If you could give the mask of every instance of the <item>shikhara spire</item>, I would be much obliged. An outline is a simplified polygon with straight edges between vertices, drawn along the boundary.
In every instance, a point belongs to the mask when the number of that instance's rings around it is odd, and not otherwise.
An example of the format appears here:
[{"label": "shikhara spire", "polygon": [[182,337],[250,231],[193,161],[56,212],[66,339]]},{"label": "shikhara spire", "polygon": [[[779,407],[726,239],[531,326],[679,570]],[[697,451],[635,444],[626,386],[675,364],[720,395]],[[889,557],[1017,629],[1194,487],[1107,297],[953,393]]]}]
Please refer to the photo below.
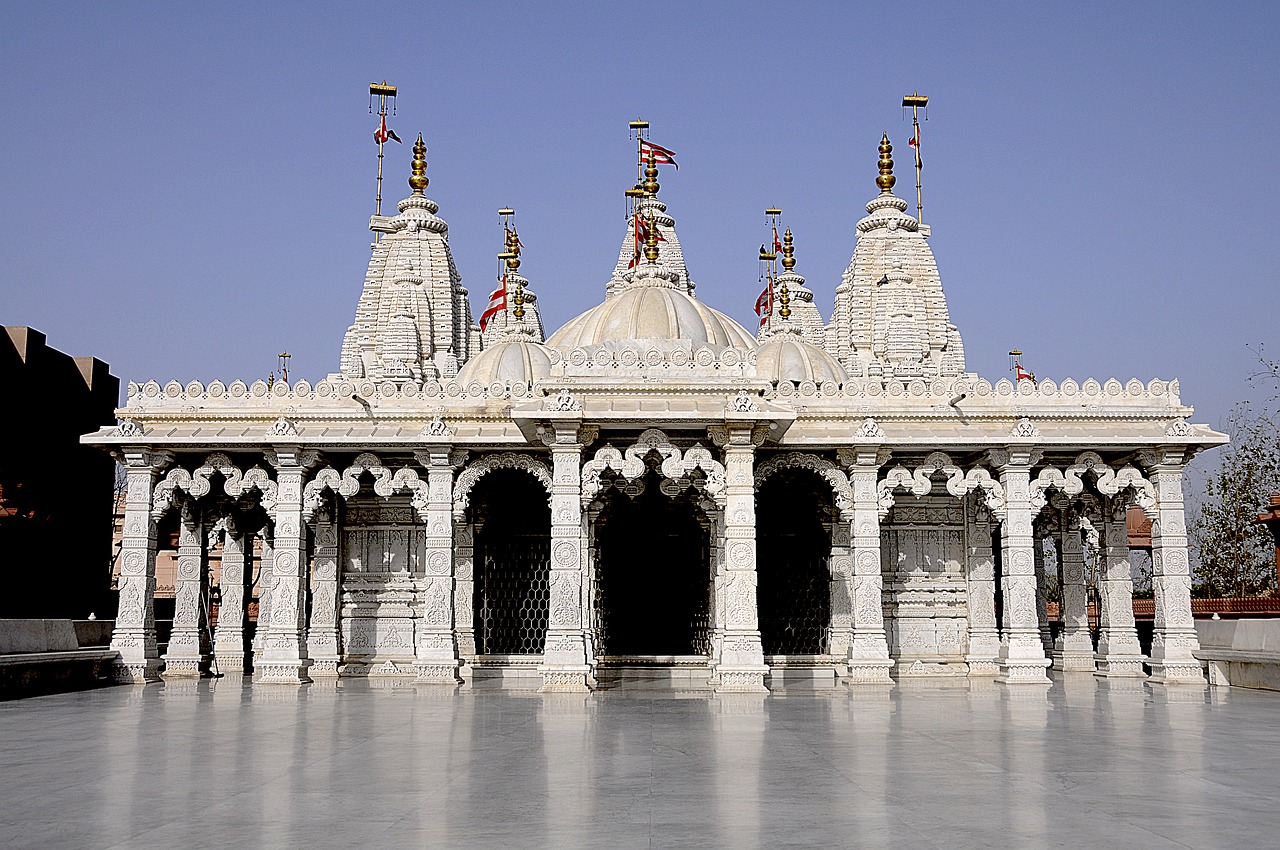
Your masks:
[{"label": "shikhara spire", "polygon": [[473,326],[467,290],[462,285],[447,240],[448,225],[436,215],[439,206],[423,194],[429,184],[425,144],[421,133],[415,141],[408,183],[412,193],[397,204],[399,214],[393,217],[374,215],[369,228],[383,237],[375,242],[355,318],[344,337],[341,352],[340,374],[349,377],[419,383],[456,376],[459,366],[480,348],[479,329]]}]

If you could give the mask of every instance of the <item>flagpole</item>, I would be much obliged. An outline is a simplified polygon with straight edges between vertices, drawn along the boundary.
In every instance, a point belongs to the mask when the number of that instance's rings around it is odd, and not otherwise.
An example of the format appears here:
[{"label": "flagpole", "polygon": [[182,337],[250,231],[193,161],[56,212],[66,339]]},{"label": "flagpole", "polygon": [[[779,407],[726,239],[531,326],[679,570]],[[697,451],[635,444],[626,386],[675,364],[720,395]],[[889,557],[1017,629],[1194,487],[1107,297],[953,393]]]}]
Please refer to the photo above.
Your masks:
[{"label": "flagpole", "polygon": [[[380,83],[370,83],[370,97],[379,97],[379,107],[380,127],[384,125],[387,112],[387,97],[395,99],[397,90],[395,86],[388,85],[385,79]],[[378,162],[375,204],[375,216],[381,216],[381,185],[383,177],[383,164],[385,139],[378,133]],[[375,232],[375,242],[380,240],[381,233]]]},{"label": "flagpole", "polygon": [[912,95],[903,96],[902,107],[912,106],[914,139],[917,198],[917,220],[919,224],[923,224],[922,217],[922,195],[921,180],[922,162],[920,148],[921,144],[920,135],[920,127],[918,119],[918,108],[922,106],[927,107],[928,97],[919,95],[916,91]]}]

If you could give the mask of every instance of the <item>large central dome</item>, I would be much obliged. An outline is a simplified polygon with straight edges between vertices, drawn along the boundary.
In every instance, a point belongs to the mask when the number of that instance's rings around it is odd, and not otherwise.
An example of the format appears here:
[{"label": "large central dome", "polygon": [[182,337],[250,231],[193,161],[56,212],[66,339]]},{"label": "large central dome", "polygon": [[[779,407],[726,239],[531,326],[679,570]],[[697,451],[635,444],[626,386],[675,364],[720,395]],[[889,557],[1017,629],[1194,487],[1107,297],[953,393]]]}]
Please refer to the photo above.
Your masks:
[{"label": "large central dome", "polygon": [[553,334],[547,342],[548,346],[567,350],[579,347],[599,346],[611,342],[645,340],[670,340],[691,341],[695,347],[704,345],[714,350],[731,348],[749,350],[755,347],[755,340],[749,332],[731,318],[677,289],[659,286],[636,286],[625,290],[571,320]]}]

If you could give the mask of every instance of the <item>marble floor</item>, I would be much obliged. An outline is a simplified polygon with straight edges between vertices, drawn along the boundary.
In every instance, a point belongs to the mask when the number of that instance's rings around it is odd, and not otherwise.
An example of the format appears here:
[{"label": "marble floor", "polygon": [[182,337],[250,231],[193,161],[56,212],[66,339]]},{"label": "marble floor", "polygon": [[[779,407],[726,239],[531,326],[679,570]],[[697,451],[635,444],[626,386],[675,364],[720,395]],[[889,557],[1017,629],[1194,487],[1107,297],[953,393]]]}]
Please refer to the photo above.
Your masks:
[{"label": "marble floor", "polygon": [[1273,847],[1280,843],[1280,693],[1226,689],[1186,689],[1058,676],[1051,688],[922,682],[885,689],[793,692],[762,697],[713,697],[704,693],[624,687],[584,697],[495,690],[451,691],[412,687],[249,687],[231,677],[178,686],[123,687],[0,703],[0,848],[637,847],[1124,847]]}]

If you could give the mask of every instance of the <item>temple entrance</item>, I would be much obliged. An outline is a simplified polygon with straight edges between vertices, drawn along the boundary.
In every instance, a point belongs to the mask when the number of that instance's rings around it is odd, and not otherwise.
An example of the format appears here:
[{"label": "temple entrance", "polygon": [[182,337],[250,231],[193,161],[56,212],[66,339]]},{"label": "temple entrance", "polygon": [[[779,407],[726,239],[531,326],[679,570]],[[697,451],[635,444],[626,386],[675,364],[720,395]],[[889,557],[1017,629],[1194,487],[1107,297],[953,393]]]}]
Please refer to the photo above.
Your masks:
[{"label": "temple entrance", "polygon": [[819,655],[827,652],[826,639],[831,607],[831,574],[829,564],[831,549],[830,523],[835,519],[829,486],[814,474],[800,470],[781,470],[770,476],[761,486],[757,498],[757,554],[759,625],[764,655]]},{"label": "temple entrance", "polygon": [[543,652],[549,614],[550,541],[550,511],[545,490],[535,478],[520,470],[496,470],[482,477],[472,490],[471,509],[476,529],[474,557],[474,622],[476,650],[479,655],[535,655]]},{"label": "temple entrance", "polygon": [[703,656],[709,655],[711,626],[710,607],[711,574],[709,536],[693,490],[676,491],[678,486],[652,470],[640,479],[609,490],[603,498],[605,504],[596,524],[597,577],[596,610],[600,653],[606,657]]}]

